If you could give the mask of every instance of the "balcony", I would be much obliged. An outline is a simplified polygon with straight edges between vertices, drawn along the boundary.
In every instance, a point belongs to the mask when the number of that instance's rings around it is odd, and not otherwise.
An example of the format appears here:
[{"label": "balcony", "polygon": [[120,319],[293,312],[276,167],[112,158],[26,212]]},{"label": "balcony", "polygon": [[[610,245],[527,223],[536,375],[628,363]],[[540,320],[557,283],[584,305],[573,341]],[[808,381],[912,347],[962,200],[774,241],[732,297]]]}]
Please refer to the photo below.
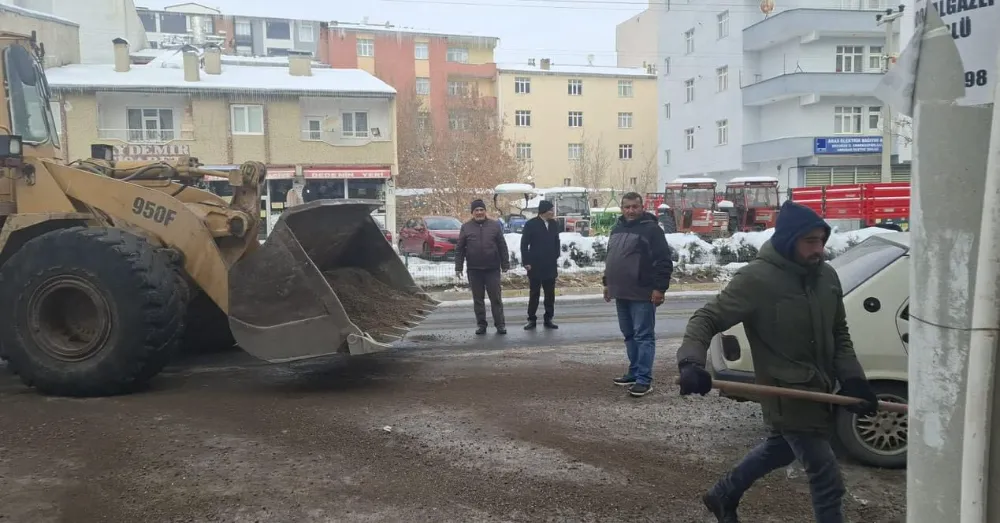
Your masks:
[{"label": "balcony", "polygon": [[814,137],[810,136],[790,137],[744,144],[742,147],[743,163],[755,163],[812,156],[814,152]]},{"label": "balcony", "polygon": [[[742,146],[743,162],[754,163],[783,160],[793,158],[814,158],[808,162],[813,165],[827,165],[831,161],[837,164],[849,164],[855,161],[870,163],[870,157],[881,155],[881,136],[869,134],[843,134],[824,136],[796,136],[749,143]],[[842,142],[838,147],[830,143],[827,151],[817,151],[816,142],[818,138],[826,138],[828,143],[838,139]],[[859,145],[860,141],[864,146]]]},{"label": "balcony", "polygon": [[760,106],[800,96],[813,95],[817,97],[830,96],[874,96],[874,91],[882,77],[883,73],[871,73],[801,72],[781,75],[746,85],[742,87],[743,105],[748,106]]},{"label": "balcony", "polygon": [[194,134],[192,130],[163,129],[98,129],[98,138],[101,140],[108,140],[117,141],[130,144],[157,145],[167,144],[179,140],[194,140]]},{"label": "balcony", "polygon": [[758,51],[795,38],[800,38],[805,42],[812,41],[822,37],[884,37],[886,30],[876,25],[875,15],[879,10],[801,8],[785,10],[743,29],[743,51]]},{"label": "balcony", "polygon": [[474,64],[453,62],[444,62],[444,70],[449,78],[459,78],[494,79],[497,74],[497,68],[495,63]]},{"label": "balcony", "polygon": [[345,134],[339,131],[327,131],[304,129],[300,130],[300,140],[310,142],[320,142],[339,147],[356,147],[378,142],[392,142],[391,133],[386,129],[376,128],[372,128],[368,131],[363,131],[355,133]]}]

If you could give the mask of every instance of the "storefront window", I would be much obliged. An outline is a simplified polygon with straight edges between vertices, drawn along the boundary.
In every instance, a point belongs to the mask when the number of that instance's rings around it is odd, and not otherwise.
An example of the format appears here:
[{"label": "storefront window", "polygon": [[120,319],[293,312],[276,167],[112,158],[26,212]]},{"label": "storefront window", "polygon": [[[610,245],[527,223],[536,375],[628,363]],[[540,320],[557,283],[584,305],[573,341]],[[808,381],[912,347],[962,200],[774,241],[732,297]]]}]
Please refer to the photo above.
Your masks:
[{"label": "storefront window", "polygon": [[344,199],[344,180],[336,179],[314,179],[306,181],[306,190],[303,195],[303,201],[308,202],[320,199]]},{"label": "storefront window", "polygon": [[362,179],[360,180],[348,180],[348,198],[355,199],[382,199],[381,193],[384,186],[384,180],[378,180]]}]

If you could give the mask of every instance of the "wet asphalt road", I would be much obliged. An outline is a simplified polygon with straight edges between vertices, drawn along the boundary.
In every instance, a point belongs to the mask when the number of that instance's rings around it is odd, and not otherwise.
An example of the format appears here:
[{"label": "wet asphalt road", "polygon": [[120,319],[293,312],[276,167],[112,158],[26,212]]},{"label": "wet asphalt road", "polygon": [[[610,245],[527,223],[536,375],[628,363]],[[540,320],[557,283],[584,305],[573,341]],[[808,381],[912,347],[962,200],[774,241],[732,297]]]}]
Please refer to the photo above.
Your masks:
[{"label": "wet asphalt road", "polygon": [[[532,347],[557,346],[620,340],[621,336],[613,303],[607,303],[600,299],[584,301],[567,301],[560,303],[557,297],[554,322],[561,327],[555,331],[543,329],[540,323],[536,331],[524,331],[522,327],[526,321],[526,304],[512,303],[505,305],[508,334],[504,336],[496,336],[492,323],[492,318],[488,308],[487,313],[490,329],[485,336],[475,336],[475,318],[471,306],[441,307],[396,345],[401,349],[442,348],[457,348],[500,349],[516,347]],[[656,331],[658,338],[662,339],[682,336],[687,320],[693,312],[707,301],[706,297],[671,298],[668,294],[667,301],[658,308]]]}]

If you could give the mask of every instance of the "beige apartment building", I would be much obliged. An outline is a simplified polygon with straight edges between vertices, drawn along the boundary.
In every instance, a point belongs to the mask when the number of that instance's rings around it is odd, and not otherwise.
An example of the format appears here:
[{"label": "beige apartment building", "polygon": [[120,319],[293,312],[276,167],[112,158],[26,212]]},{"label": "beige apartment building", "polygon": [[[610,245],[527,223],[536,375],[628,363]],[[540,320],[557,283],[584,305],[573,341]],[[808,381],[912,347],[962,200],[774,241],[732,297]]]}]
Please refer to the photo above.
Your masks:
[{"label": "beige apartment building", "polygon": [[[210,46],[202,51],[189,46],[142,65],[131,65],[126,41],[116,39],[115,65],[71,65],[47,70],[49,83],[57,98],[53,109],[69,159],[89,157],[91,143],[113,144],[118,160],[155,161],[194,156],[210,168],[227,171],[250,159],[268,165],[268,184],[261,208],[270,228],[284,207],[286,195],[297,175],[322,198],[358,198],[383,200],[386,226],[395,231],[394,180],[397,173],[395,89],[372,75],[359,69],[313,69],[309,53],[291,55],[286,68],[223,65],[220,48]],[[211,184],[219,191],[228,190],[227,182],[217,179]]]},{"label": "beige apartment building", "polygon": [[641,192],[653,189],[656,184],[657,104],[656,77],[645,69],[552,64],[548,58],[522,65],[498,65],[498,98],[507,136],[514,144],[516,156],[524,162],[530,162],[529,170],[537,188],[560,186],[582,187],[591,191],[610,189],[617,191],[637,190]]}]

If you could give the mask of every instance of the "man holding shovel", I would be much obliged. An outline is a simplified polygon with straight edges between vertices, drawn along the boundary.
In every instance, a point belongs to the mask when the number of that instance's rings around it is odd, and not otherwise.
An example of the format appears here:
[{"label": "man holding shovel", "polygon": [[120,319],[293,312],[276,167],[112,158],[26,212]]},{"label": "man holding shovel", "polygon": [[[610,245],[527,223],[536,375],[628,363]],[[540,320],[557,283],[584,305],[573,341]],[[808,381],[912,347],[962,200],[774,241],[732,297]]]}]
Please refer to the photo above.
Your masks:
[{"label": "man holding shovel", "polygon": [[[832,229],[812,209],[787,201],[781,207],[773,237],[761,247],[757,258],[738,272],[723,291],[691,317],[678,353],[680,394],[707,394],[712,388],[712,377],[705,369],[706,354],[711,338],[742,321],[750,344],[758,384],[825,393],[833,392],[838,381],[841,394],[865,400],[846,408],[864,417],[876,412],[878,401],[855,354],[846,321],[840,281],[835,270],[824,262],[824,249]],[[830,444],[835,409],[833,405],[778,396],[760,398],[764,419],[773,432],[703,496],[703,502],[720,523],[738,523],[737,508],[742,495],[758,479],[797,460],[804,466],[809,481],[815,518],[818,523],[844,523],[842,500],[845,490],[839,466]]]}]

